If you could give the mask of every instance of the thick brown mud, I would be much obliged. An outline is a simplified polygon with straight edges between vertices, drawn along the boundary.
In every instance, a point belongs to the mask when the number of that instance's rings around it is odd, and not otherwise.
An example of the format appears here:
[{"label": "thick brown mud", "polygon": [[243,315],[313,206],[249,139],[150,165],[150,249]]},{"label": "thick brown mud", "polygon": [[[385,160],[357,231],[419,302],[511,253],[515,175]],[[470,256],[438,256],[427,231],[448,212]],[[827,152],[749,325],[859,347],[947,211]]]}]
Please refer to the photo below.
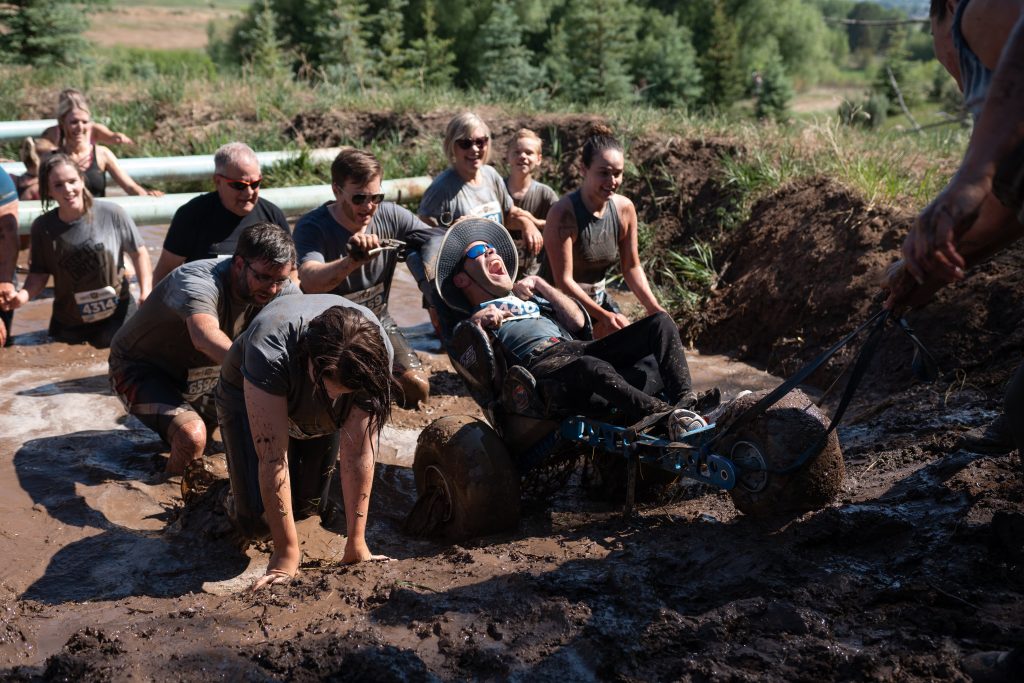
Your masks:
[{"label": "thick brown mud", "polygon": [[[910,373],[911,347],[896,333],[883,344],[838,434],[846,473],[834,503],[783,521],[739,514],[727,493],[684,482],[671,501],[624,518],[618,505],[591,500],[574,480],[545,508],[528,511],[515,531],[456,544],[405,537],[400,528],[416,497],[411,469],[382,463],[376,469],[368,531],[370,548],[393,559],[351,567],[338,566],[345,538],[311,520],[301,521],[302,573],[293,583],[254,595],[244,590],[267,563],[267,546],[236,550],[208,498],[183,515],[176,480],[162,474],[167,449],[125,414],[106,386],[105,354],[87,348],[43,343],[48,303],[18,313],[18,345],[0,351],[0,550],[9,559],[0,588],[0,665],[9,680],[505,680],[964,681],[960,662],[967,653],[1016,646],[1024,640],[1024,478],[1019,454],[980,457],[954,448],[959,434],[997,415],[1001,387],[1022,356],[1021,250],[1005,252],[909,319],[940,363],[940,381],[922,385]],[[702,350],[732,355],[694,355],[691,366],[699,389],[721,383],[730,397],[742,388],[766,389],[854,327],[873,310],[874,276],[892,259],[910,216],[876,209],[826,179],[803,180],[763,198],[745,224],[718,235],[704,203],[734,201],[716,180],[715,157],[735,152],[727,142],[652,140],[636,142],[634,163],[664,167],[667,186],[682,187],[677,206],[660,215],[671,243],[699,232],[729,264],[719,293],[698,318],[677,318]],[[422,411],[397,411],[381,461],[404,462],[420,429],[440,415],[478,413],[449,365],[421,335],[434,397]],[[368,114],[306,117],[291,124],[308,143],[325,144],[398,130],[415,144],[434,144],[449,113],[430,116]],[[491,121],[503,134],[527,124],[576,148],[585,119],[523,119]],[[850,352],[841,354],[806,390],[834,406]],[[404,281],[394,315],[404,327],[422,325],[414,286]],[[642,214],[669,205],[637,188],[627,188]]]}]

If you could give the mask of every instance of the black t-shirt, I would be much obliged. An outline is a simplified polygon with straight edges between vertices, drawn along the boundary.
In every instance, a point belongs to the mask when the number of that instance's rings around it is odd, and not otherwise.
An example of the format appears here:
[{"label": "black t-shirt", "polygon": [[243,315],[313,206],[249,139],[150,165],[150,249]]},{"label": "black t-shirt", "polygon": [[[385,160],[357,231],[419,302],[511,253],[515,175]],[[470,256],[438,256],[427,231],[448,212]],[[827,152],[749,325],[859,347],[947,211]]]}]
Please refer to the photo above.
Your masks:
[{"label": "black t-shirt", "polygon": [[176,211],[165,238],[163,248],[176,255],[185,257],[186,262],[233,255],[239,235],[248,226],[262,222],[274,223],[290,232],[289,224],[283,213],[277,206],[259,197],[256,205],[250,213],[243,217],[236,215],[224,207],[217,192],[210,192],[190,200]]}]

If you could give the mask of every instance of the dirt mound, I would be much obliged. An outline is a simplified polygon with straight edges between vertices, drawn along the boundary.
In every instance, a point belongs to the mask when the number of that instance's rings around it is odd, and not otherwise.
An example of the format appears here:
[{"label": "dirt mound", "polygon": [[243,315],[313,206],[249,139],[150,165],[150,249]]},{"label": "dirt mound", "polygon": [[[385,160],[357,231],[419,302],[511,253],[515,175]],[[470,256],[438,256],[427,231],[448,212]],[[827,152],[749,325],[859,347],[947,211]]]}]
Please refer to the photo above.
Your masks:
[{"label": "dirt mound", "polygon": [[[702,351],[734,354],[739,358],[767,366],[768,370],[786,377],[857,326],[881,305],[877,298],[884,268],[899,256],[899,247],[913,216],[869,206],[858,195],[823,177],[794,182],[756,203],[749,220],[721,241],[715,250],[727,264],[719,289],[705,310],[706,326],[697,341]],[[1018,245],[971,271],[965,282],[941,290],[929,305],[905,316],[937,361],[945,384],[974,384],[994,399],[1019,361],[1024,342],[1024,299],[1019,294],[1024,284],[1024,273],[1020,268],[1024,246]],[[881,395],[905,389],[913,382],[911,367],[913,346],[894,329],[880,347],[862,391]],[[820,387],[829,386],[860,347],[855,343],[837,354],[810,382]]]},{"label": "dirt mound", "polygon": [[[868,206],[862,198],[824,177],[794,182],[755,204],[748,221],[723,240],[717,251],[727,265],[717,294],[707,308],[707,326],[698,341],[704,351],[734,353],[743,359],[765,364],[770,371],[789,374],[865,319],[872,308],[883,268],[896,258],[899,244],[909,225],[909,217]],[[847,355],[841,353],[828,367],[840,367]]]},{"label": "dirt mound", "polygon": [[691,239],[696,238],[706,241],[719,238],[722,228],[722,217],[735,211],[741,198],[738,190],[725,182],[722,165],[722,157],[733,157],[741,153],[740,149],[727,141],[668,138],[660,136],[645,136],[636,141],[627,152],[647,186],[627,189],[637,206],[639,221],[653,229],[652,247],[685,250]]}]

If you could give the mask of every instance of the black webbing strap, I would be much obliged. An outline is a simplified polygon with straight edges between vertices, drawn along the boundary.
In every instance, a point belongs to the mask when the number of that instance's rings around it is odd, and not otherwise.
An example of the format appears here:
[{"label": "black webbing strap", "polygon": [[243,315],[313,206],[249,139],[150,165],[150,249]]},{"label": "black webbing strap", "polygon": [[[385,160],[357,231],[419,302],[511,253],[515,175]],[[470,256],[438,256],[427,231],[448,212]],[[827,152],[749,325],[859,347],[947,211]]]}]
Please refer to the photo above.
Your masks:
[{"label": "black webbing strap", "polygon": [[[803,453],[792,463],[785,468],[767,471],[774,474],[788,474],[798,469],[823,449],[831,432],[835,430],[841,420],[881,341],[886,322],[891,318],[891,312],[882,308],[841,340],[821,354],[744,412],[735,420],[720,431],[705,444],[706,452],[711,452],[710,447],[727,434],[731,433],[761,414],[804,381],[841,349],[848,344],[866,328],[873,326],[867,338],[859,351],[840,401],[830,421],[828,429]],[[923,365],[930,365],[927,372],[932,379],[937,375],[934,359],[903,319],[899,319],[899,327],[910,339],[915,347],[915,365],[920,358]]]}]

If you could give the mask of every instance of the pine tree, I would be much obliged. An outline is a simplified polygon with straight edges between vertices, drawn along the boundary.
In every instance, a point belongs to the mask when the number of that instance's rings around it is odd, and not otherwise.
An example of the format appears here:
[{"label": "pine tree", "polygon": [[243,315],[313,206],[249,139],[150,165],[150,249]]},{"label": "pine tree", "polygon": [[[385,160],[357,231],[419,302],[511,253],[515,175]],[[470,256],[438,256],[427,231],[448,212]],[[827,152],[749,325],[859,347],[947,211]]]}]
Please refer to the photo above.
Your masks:
[{"label": "pine tree", "polygon": [[403,24],[403,15],[409,0],[386,0],[370,22],[372,70],[377,80],[398,87],[411,84],[411,78],[407,67],[410,56],[405,47],[405,34]]},{"label": "pine tree", "polygon": [[636,30],[637,11],[623,0],[609,0],[599,5],[593,4],[588,0],[569,0],[566,12],[549,41],[547,66],[551,75],[552,84],[558,93],[573,101],[626,101],[634,98],[633,87],[627,68],[628,58],[637,48]]},{"label": "pine tree", "polygon": [[696,104],[702,92],[700,72],[696,64],[696,54],[691,43],[690,30],[678,24],[674,17],[665,15],[656,10],[647,10],[641,23],[638,47],[632,56],[631,65],[633,80],[638,84],[642,99],[658,106],[675,106]]},{"label": "pine tree", "polygon": [[701,57],[700,66],[703,77],[704,94],[703,101],[706,105],[728,108],[742,95],[745,80],[740,64],[740,50],[738,33],[733,23],[726,14],[723,0],[715,0],[711,18],[710,37],[707,50]]},{"label": "pine tree", "polygon": [[522,99],[528,97],[535,100],[537,94],[541,92],[544,75],[543,69],[533,64],[534,55],[523,45],[521,24],[513,7],[504,0],[499,0],[493,7],[492,13],[479,32],[479,57],[475,65],[472,83],[498,98],[505,99]]},{"label": "pine tree", "polygon": [[260,0],[253,5],[252,23],[238,33],[244,44],[243,58],[257,74],[275,76],[287,70],[287,66],[281,40],[278,36],[277,16],[268,0]]},{"label": "pine tree", "polygon": [[371,78],[369,66],[369,51],[364,38],[363,17],[367,15],[365,5],[358,0],[328,0],[328,10],[323,16],[323,23],[318,25],[316,33],[317,43],[324,46],[319,55],[316,64],[325,67],[325,74],[330,81],[339,85],[365,88]]},{"label": "pine tree", "polygon": [[776,57],[768,62],[761,71],[762,79],[761,87],[757,97],[755,113],[758,118],[764,119],[771,118],[781,122],[788,113],[789,104],[793,97],[794,93],[780,58]]},{"label": "pine tree", "polygon": [[89,24],[80,7],[64,0],[16,0],[0,7],[0,22],[7,27],[7,32],[0,35],[0,54],[6,60],[39,66],[46,65],[73,65],[82,60],[87,44],[81,34]]},{"label": "pine tree", "polygon": [[427,0],[424,4],[422,19],[423,33],[422,37],[413,40],[409,49],[409,65],[422,89],[450,87],[456,71],[453,49],[453,40],[440,38],[437,33],[438,28],[433,0]]}]

